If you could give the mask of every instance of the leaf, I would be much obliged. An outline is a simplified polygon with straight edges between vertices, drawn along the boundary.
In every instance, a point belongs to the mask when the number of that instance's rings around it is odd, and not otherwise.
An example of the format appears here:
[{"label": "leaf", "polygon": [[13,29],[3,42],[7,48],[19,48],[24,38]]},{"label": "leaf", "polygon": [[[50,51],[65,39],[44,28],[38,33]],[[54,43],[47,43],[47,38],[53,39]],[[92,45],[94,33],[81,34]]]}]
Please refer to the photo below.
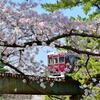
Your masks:
[{"label": "leaf", "polygon": [[6,65],[4,63],[0,62],[0,67],[4,67]]},{"label": "leaf", "polygon": [[72,20],[76,20],[76,18],[75,17],[71,17]]},{"label": "leaf", "polygon": [[78,15],[77,19],[80,20],[82,19],[81,16]]},{"label": "leaf", "polygon": [[0,68],[0,72],[4,73],[9,71],[7,70],[9,69],[2,68]]},{"label": "leaf", "polygon": [[82,8],[84,11],[86,15],[89,11],[92,4],[90,3],[92,2],[88,2],[85,4],[84,5]]}]

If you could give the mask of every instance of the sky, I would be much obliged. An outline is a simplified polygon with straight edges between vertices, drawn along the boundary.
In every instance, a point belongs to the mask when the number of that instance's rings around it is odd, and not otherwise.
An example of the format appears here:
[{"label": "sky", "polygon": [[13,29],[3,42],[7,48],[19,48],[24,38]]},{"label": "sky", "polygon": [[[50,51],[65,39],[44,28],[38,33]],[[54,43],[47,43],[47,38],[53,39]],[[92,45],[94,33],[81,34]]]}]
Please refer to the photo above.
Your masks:
[{"label": "sky", "polygon": [[[82,7],[75,7],[71,9],[63,9],[62,11],[65,16],[69,17],[74,16],[72,17],[77,17],[79,15],[83,18],[88,16],[86,15],[85,15],[82,9],[80,8]],[[43,60],[44,64],[48,65],[47,64],[48,61],[47,56],[47,52],[46,51],[48,50],[52,52],[52,51],[56,51],[56,49],[55,48],[47,47],[39,47],[40,49],[39,55],[36,57],[36,61],[38,61]],[[46,3],[54,3],[57,1],[55,0],[32,0],[33,2]],[[44,9],[40,7],[42,6],[39,6],[35,8],[36,11],[37,9],[38,13],[42,14],[43,13],[49,13]],[[12,0],[10,1],[21,2],[26,0]],[[93,9],[89,12],[91,13],[92,12],[96,10],[94,9]]]},{"label": "sky", "polygon": [[[73,16],[76,17],[79,15],[84,18],[85,17],[87,17],[87,14],[86,16],[81,8],[81,6],[78,7],[74,7],[70,9],[62,9],[63,14],[69,17]],[[34,2],[45,3],[54,3],[58,0],[30,0]],[[38,6],[37,8],[36,6],[36,11],[37,9],[38,13],[42,14],[40,13],[46,13],[48,12],[44,9],[40,7],[42,6]],[[12,0],[10,1],[20,2],[25,1],[27,0]],[[90,13],[94,11],[95,11],[94,7],[90,12]]]}]

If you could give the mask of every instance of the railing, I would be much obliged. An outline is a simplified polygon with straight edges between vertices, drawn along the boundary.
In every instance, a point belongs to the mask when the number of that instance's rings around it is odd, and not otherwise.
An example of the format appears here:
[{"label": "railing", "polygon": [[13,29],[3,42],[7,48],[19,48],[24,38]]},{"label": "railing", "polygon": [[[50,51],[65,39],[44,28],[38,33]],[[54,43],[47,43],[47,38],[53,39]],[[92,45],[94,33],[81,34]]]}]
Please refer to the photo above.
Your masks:
[{"label": "railing", "polygon": [[27,79],[26,81],[25,76],[18,74],[4,73],[0,73],[0,93],[13,94],[32,94],[47,95],[79,95],[83,94],[84,91],[83,90],[79,88],[80,84],[79,82],[72,79],[71,77],[67,76],[66,79],[58,78],[41,77],[37,76],[38,77],[29,75],[26,76],[30,79],[28,81]]}]

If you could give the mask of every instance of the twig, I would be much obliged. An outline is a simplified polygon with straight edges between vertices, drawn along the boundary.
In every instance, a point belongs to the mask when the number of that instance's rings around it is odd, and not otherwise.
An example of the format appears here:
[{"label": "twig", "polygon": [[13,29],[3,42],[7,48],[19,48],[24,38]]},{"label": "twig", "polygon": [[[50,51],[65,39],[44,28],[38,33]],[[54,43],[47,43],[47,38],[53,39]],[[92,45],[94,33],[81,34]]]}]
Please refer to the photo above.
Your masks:
[{"label": "twig", "polygon": [[51,96],[49,94],[48,97],[52,100],[53,100]]},{"label": "twig", "polygon": [[[76,66],[78,67],[78,71],[77,69],[73,74],[74,75],[82,68],[80,66]],[[81,64],[81,66],[82,66],[82,65]]]},{"label": "twig", "polygon": [[[66,100],[64,98],[56,97],[58,96],[48,95],[49,98],[53,97],[54,98],[61,100]],[[53,100],[52,98],[51,100]]]},{"label": "twig", "polygon": [[90,57],[91,56],[87,55],[88,58],[87,59],[85,65],[84,65],[88,74],[91,79],[92,79],[92,78],[89,72],[87,67]]},{"label": "twig", "polygon": [[7,62],[6,62],[0,58],[0,61],[4,64],[15,70],[17,72],[26,77],[26,75],[15,67],[15,66],[12,65]]},{"label": "twig", "polygon": [[4,53],[7,48],[6,46],[3,51],[1,53],[1,57],[5,56],[5,54]]},{"label": "twig", "polygon": [[60,48],[67,49],[75,52],[79,54],[85,54],[95,56],[100,56],[100,53],[89,52],[89,51],[77,49],[73,47],[67,45],[61,46],[57,44],[55,44],[55,47]]}]

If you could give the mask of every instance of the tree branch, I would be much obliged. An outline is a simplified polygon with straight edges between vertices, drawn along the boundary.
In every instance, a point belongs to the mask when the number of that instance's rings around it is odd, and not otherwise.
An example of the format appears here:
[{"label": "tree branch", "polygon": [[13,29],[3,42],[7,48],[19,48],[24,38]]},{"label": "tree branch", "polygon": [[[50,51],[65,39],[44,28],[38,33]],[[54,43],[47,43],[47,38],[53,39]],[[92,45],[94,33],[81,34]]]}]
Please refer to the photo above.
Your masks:
[{"label": "tree branch", "polygon": [[[100,79],[100,74],[95,74],[95,76],[93,76],[85,81],[85,85],[86,83],[87,85],[91,83],[93,83],[94,86],[99,83]],[[91,80],[94,78],[97,80],[95,81]]]},{"label": "tree branch", "polygon": [[[25,48],[28,44],[28,46],[32,46],[35,42],[37,45],[37,46],[41,46],[43,41],[44,42],[49,46],[52,42],[54,42],[56,40],[60,39],[61,38],[73,36],[89,37],[94,38],[95,38],[99,39],[100,37],[99,35],[95,35],[83,33],[76,33],[71,31],[73,31],[72,29],[68,35],[68,33],[64,33],[60,35],[57,35],[53,37],[50,39],[42,41],[36,40],[30,41],[32,42],[27,42],[22,45],[18,44],[20,45],[13,43],[15,44],[11,44],[3,43],[5,44],[0,44],[0,46],[10,47],[14,47],[18,48],[16,47]],[[65,45],[67,46],[62,46],[56,45],[56,47],[61,48],[65,48],[69,50],[73,51],[80,54],[86,54],[94,56],[100,56],[100,54],[98,53],[99,54],[91,52],[83,50],[81,50],[74,48],[70,46]]]},{"label": "tree branch", "polygon": [[87,55],[88,58],[87,59],[85,65],[84,65],[88,74],[90,78],[91,80],[92,78],[89,72],[87,67],[90,57],[91,56]]},{"label": "tree branch", "polygon": [[50,97],[55,98],[61,100],[66,100],[64,98],[56,97],[58,96],[48,95],[49,98],[52,98]]},{"label": "tree branch", "polygon": [[79,54],[86,54],[94,56],[100,56],[100,53],[95,53],[83,50],[81,50],[74,48],[70,46],[64,45],[66,46],[62,46],[55,44],[55,47],[60,48],[67,49],[75,52]]},{"label": "tree branch", "polygon": [[[55,47],[60,48],[62,48],[70,50],[80,54],[86,54],[94,56],[100,56],[100,53],[95,53],[83,50],[81,50],[74,48],[70,46],[64,45],[66,46],[62,46],[55,44]],[[22,45],[10,44],[0,45],[1,46],[14,47],[16,47],[25,48],[27,45],[32,46],[33,43],[37,43],[38,46],[43,44],[42,43],[41,41],[31,41],[33,42],[29,42],[25,43],[22,47]],[[46,44],[47,43],[48,46],[50,44],[50,40],[49,43],[47,40]]]},{"label": "tree branch", "polygon": [[83,32],[84,33],[78,33],[70,31],[69,35],[68,33],[64,33],[60,35],[57,35],[53,37],[49,40],[45,41],[47,44],[51,44],[49,43],[53,42],[58,39],[66,37],[75,36],[88,37],[95,38],[99,39],[100,37],[100,35],[97,35],[87,34]]},{"label": "tree branch", "polygon": [[3,61],[0,57],[0,61],[4,64],[15,70],[17,72],[26,77],[26,75],[15,67],[7,62]]},{"label": "tree branch", "polygon": [[42,45],[42,42],[48,43],[46,44],[48,45],[56,40],[60,39],[61,38],[73,36],[78,36],[85,37],[98,38],[99,40],[100,36],[99,35],[95,35],[82,33],[81,34],[79,33],[73,33],[67,34],[69,33],[63,33],[65,34],[57,35],[48,40],[44,41],[41,41],[37,40],[39,41],[35,40],[30,42],[23,43],[25,44],[23,46],[15,44],[16,43],[12,44],[9,44],[5,43],[7,44],[3,43],[5,44],[0,44],[0,46],[13,47],[25,47],[27,45],[32,46],[33,43],[36,43],[38,45]]}]

